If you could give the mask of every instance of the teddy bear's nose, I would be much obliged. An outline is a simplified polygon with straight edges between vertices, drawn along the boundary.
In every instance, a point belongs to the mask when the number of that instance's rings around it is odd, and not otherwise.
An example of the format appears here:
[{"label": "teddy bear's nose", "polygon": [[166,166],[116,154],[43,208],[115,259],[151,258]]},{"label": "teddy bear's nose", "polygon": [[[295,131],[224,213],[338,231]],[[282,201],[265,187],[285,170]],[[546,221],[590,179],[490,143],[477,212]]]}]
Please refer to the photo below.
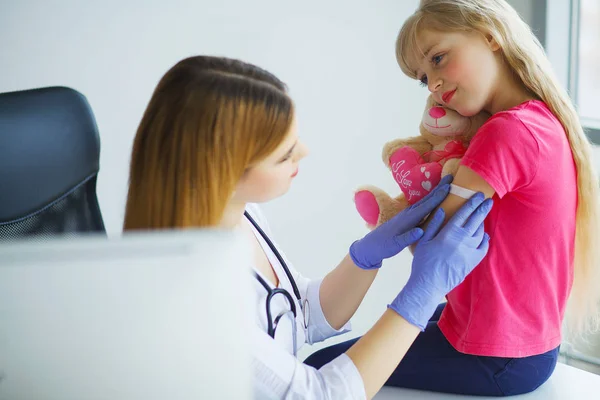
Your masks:
[{"label": "teddy bear's nose", "polygon": [[433,118],[437,119],[445,116],[446,114],[445,110],[441,107],[432,107],[429,111],[429,115]]}]

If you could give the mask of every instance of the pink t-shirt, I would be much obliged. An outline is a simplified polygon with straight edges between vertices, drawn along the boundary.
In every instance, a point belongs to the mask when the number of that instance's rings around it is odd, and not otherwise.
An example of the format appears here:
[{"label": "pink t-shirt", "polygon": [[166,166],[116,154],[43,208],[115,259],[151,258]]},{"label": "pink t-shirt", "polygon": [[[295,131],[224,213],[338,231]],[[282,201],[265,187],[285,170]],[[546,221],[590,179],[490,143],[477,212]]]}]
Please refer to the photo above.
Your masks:
[{"label": "pink t-shirt", "polygon": [[576,169],[565,131],[558,120],[542,101],[532,100],[511,109],[493,115],[474,137],[461,163],[481,176],[495,191],[493,208],[485,222],[485,229],[491,238],[489,252],[477,268],[454,290],[447,296],[448,303],[439,321],[439,327],[449,342],[460,352],[474,355],[518,358],[540,354],[557,347],[561,341],[561,326],[569,293],[572,285],[576,210],[577,204]]}]

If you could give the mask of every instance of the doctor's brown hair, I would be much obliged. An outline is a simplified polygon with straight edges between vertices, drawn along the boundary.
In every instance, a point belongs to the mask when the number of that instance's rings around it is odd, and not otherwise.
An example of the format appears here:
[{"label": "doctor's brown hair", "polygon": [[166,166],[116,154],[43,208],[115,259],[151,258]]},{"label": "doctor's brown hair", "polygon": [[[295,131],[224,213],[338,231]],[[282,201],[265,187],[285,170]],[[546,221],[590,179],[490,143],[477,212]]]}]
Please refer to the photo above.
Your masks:
[{"label": "doctor's brown hair", "polygon": [[245,170],[272,153],[286,137],[293,120],[294,106],[284,83],[268,72],[248,63],[233,59],[205,56],[196,56],[182,60],[172,67],[160,80],[145,111],[134,140],[131,159],[129,185],[124,222],[124,230],[201,227],[217,226],[220,222],[226,206]]}]

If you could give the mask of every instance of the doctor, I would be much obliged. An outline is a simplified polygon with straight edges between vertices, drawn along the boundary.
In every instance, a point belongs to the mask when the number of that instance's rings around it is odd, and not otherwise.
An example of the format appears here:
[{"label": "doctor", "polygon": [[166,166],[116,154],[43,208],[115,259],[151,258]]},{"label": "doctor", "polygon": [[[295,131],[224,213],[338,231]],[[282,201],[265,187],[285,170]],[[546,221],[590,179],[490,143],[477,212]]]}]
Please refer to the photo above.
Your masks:
[{"label": "doctor", "polygon": [[[300,275],[272,241],[267,222],[256,205],[284,195],[298,171],[298,163],[307,153],[295,130],[294,105],[281,81],[267,71],[241,61],[217,57],[197,56],[182,60],[170,69],[158,83],[137,130],[132,152],[129,187],[124,224],[125,230],[219,226],[244,231],[253,245],[254,257],[247,262],[256,290],[255,307],[256,323],[250,328],[254,390],[257,398],[305,399],[361,399],[373,397],[385,382],[434,312],[440,300],[464,279],[487,253],[489,236],[483,232],[483,221],[493,204],[478,193],[441,229],[445,215],[441,209],[435,212],[425,232],[416,226],[439,205],[449,192],[450,178],[444,179],[430,195],[350,245],[348,255],[322,280],[308,280]],[[349,323],[385,259],[393,256],[416,242],[410,278],[373,327],[348,351],[318,370],[302,363],[294,356],[304,343],[314,343],[348,331]]]}]

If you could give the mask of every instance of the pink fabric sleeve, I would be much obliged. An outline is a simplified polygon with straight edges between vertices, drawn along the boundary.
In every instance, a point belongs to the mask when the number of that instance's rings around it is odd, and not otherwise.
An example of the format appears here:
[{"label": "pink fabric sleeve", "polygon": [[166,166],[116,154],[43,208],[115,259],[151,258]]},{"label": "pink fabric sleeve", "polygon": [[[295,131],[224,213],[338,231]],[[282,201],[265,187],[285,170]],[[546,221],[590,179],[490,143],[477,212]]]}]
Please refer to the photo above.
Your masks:
[{"label": "pink fabric sleeve", "polygon": [[537,172],[538,166],[539,145],[529,129],[515,116],[505,113],[498,113],[490,118],[478,131],[472,140],[460,164],[471,169],[483,178],[495,191],[497,195],[501,198],[506,194],[529,184]]}]

